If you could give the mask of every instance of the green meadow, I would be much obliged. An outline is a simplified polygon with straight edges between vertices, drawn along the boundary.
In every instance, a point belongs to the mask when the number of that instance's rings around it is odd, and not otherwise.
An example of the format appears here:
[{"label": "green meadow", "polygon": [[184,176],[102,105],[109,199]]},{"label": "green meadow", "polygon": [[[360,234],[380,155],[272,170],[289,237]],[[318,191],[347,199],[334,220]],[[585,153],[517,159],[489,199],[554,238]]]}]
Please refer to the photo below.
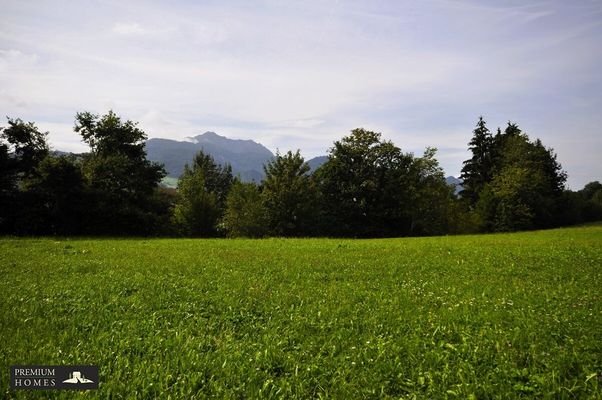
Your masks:
[{"label": "green meadow", "polygon": [[[386,398],[512,399],[517,398],[602,399],[602,225],[522,233],[445,237],[357,240],[328,239],[202,240],[176,239],[0,239],[0,398],[192,399],[197,398],[337,398],[341,399]],[[100,388],[96,391],[12,391],[7,384],[10,364],[62,365],[91,364],[100,366]]]}]

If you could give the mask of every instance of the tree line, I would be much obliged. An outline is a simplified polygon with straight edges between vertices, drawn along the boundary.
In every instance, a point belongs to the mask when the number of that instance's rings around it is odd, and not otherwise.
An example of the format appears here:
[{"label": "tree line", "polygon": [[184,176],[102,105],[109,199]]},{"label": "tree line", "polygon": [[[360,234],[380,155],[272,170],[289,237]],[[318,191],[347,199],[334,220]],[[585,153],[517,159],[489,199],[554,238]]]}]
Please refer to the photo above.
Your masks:
[{"label": "tree line", "polygon": [[175,190],[159,185],[166,173],[162,165],[147,160],[145,149],[146,134],[135,123],[110,112],[101,116],[86,112],[76,113],[74,130],[90,148],[88,153],[77,155],[51,152],[44,133],[32,122],[8,118],[8,126],[0,129],[0,233],[22,235],[147,235],[206,237],[324,236],[357,237],[412,236],[507,231],[547,228],[602,219],[602,184],[593,181],[576,193],[565,188],[566,176],[552,148],[546,148],[539,139],[532,140],[514,122],[492,134],[481,116],[469,141],[470,159],[464,161],[462,171],[462,191],[456,195],[454,186],[448,185],[436,157],[436,149],[430,147],[420,156],[405,152],[376,132],[358,128],[334,143],[324,164],[312,173],[299,151],[280,153],[264,166],[265,178],[261,183],[247,183],[234,176],[230,165],[218,165],[210,155],[199,152],[185,169]]}]

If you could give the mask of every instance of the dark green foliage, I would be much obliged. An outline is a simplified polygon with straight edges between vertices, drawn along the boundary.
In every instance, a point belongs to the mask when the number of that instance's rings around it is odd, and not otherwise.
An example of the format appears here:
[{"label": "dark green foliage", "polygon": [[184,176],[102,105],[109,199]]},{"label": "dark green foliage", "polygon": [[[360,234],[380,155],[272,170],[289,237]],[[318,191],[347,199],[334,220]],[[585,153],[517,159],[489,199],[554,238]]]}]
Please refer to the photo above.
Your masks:
[{"label": "dark green foliage", "polygon": [[0,152],[9,152],[14,164],[13,168],[17,171],[21,178],[27,177],[48,154],[49,148],[46,140],[47,132],[43,133],[37,128],[33,122],[25,122],[18,118],[16,119],[7,118],[9,126],[1,129],[0,140],[5,149]]},{"label": "dark green foliage", "polygon": [[584,187],[580,192],[584,199],[589,200],[593,200],[602,190],[602,184],[598,181],[593,181],[595,182],[590,182],[584,186]]},{"label": "dark green foliage", "polygon": [[116,155],[122,155],[131,160],[146,160],[145,146],[146,134],[137,127],[137,123],[128,120],[124,122],[111,109],[106,115],[100,116],[87,112],[80,112],[76,114],[76,123],[74,129],[90,147],[93,154],[106,157]]},{"label": "dark green foliage", "polygon": [[220,215],[216,194],[205,190],[206,180],[201,171],[193,173],[187,168],[180,179],[178,185],[178,198],[175,205],[173,221],[180,233],[185,236],[206,237],[215,235],[217,231],[217,225]]},{"label": "dark green foliage", "polygon": [[[9,118],[7,127],[0,131],[0,232],[22,234],[111,234],[213,236],[301,236],[320,235],[359,237],[378,237],[412,235],[432,235],[481,231],[507,231],[542,228],[602,219],[602,184],[593,181],[580,192],[565,191],[566,176],[553,150],[545,147],[539,139],[533,141],[513,122],[492,136],[482,116],[478,120],[469,145],[471,157],[462,168],[463,189],[458,200],[453,188],[446,184],[442,170],[435,157],[436,150],[429,147],[421,158],[404,152],[390,141],[382,140],[380,133],[357,128],[334,144],[326,161],[318,157],[314,166],[322,164],[313,174],[299,152],[279,154],[263,168],[267,179],[260,186],[235,183],[230,165],[220,166],[210,155],[200,151],[185,169],[176,192],[158,188],[165,172],[161,166],[148,160],[145,151],[146,134],[132,121],[123,121],[113,110],[102,116],[83,111],[76,115],[75,129],[90,146],[90,153],[72,157],[58,157],[49,153],[46,137],[33,123]],[[196,137],[204,143],[226,147],[232,142],[211,132]],[[255,149],[258,144],[237,140],[238,148]]]},{"label": "dark green foliage", "polygon": [[[36,200],[38,210],[37,223],[43,226],[37,233],[66,235],[64,234],[76,234],[82,232],[81,223],[86,211],[83,201],[85,188],[80,166],[73,159],[66,156],[57,157],[49,156],[40,162],[33,176],[27,183],[26,192]],[[32,224],[21,223],[22,226],[32,226]],[[26,211],[31,214],[31,208]]]},{"label": "dark green foliage", "polygon": [[101,117],[86,112],[77,114],[75,129],[91,147],[91,153],[79,157],[55,156],[49,152],[45,133],[41,133],[33,123],[25,123],[19,119],[9,119],[9,127],[2,129],[0,141],[0,202],[1,208],[0,223],[1,231],[18,234],[152,234],[165,231],[162,226],[167,217],[170,204],[157,195],[157,184],[164,175],[162,167],[146,160],[144,149],[145,134],[131,121],[122,122],[112,111]]},{"label": "dark green foliage", "polygon": [[262,237],[268,233],[267,211],[263,204],[261,193],[258,186],[254,183],[247,183],[235,181],[231,188],[227,198],[227,204],[223,220],[223,225],[229,237],[246,237],[251,238]]},{"label": "dark green foliage", "polygon": [[209,192],[215,193],[217,204],[219,208],[223,208],[229,191],[234,179],[232,173],[232,169],[230,165],[221,166],[217,164],[211,156],[206,154],[202,151],[199,151],[195,157],[192,164],[192,168],[185,169],[183,176],[200,171],[205,179],[204,188]]},{"label": "dark green foliage", "polygon": [[118,197],[144,198],[154,191],[158,183],[165,175],[162,166],[151,162],[146,159],[145,147],[146,134],[136,126],[137,124],[129,120],[124,122],[112,111],[101,117],[87,112],[77,113],[74,130],[80,134],[85,142],[89,144],[91,149],[91,154],[86,161],[85,172],[92,186],[110,192]]},{"label": "dark green foliage", "polygon": [[428,147],[422,157],[413,159],[412,175],[416,177],[416,181],[412,188],[414,189],[412,228],[410,233],[421,235],[435,235],[458,231],[459,227],[452,214],[457,211],[455,204],[454,188],[446,183],[443,171],[435,157],[437,149]]},{"label": "dark green foliage", "polygon": [[602,185],[600,182],[596,181],[587,184],[579,193],[579,194],[583,200],[581,215],[581,219],[586,222],[602,220]]},{"label": "dark green foliage", "polygon": [[327,162],[320,167],[315,175],[320,186],[325,214],[324,220],[330,224],[325,231],[335,235],[364,237],[379,236],[443,234],[451,229],[453,217],[449,214],[454,210],[453,188],[446,184],[443,172],[435,157],[436,149],[428,147],[422,157],[417,158],[410,154],[404,153],[390,141],[382,141],[379,133],[357,129],[351,135],[335,143]]},{"label": "dark green foliage", "polygon": [[561,214],[562,199],[566,174],[562,169],[552,149],[545,148],[539,139],[532,141],[516,124],[509,122],[503,134],[499,128],[496,136],[489,135],[481,116],[474,132],[474,136],[471,142],[473,157],[465,162],[463,173],[465,189],[461,194],[478,215],[482,229],[486,231],[509,231],[557,226],[562,219]]},{"label": "dark green foliage", "polygon": [[8,145],[0,141],[0,232],[3,233],[9,232],[13,229],[12,216],[14,212],[16,189],[16,169],[15,171],[13,160],[9,154]]},{"label": "dark green foliage", "polygon": [[[116,234],[114,233],[153,234],[152,227],[156,225],[155,220],[158,216],[155,212],[152,199],[160,181],[166,174],[161,166],[147,160],[144,145],[146,134],[132,121],[123,121],[112,110],[105,115],[100,116],[85,112],[77,113],[74,130],[80,134],[85,142],[90,145],[91,152],[84,160],[83,171],[88,191],[89,209],[87,226],[91,233]],[[166,209],[161,213],[167,213]]]},{"label": "dark green foliage", "polygon": [[212,157],[200,151],[195,157],[191,167],[186,165],[178,184],[178,199],[174,208],[173,221],[181,234],[191,236],[202,237],[215,236],[218,232],[218,223],[223,215],[225,209],[227,196],[234,179],[229,165],[223,167],[216,164]]},{"label": "dark green foliage", "polygon": [[596,215],[593,220],[598,220],[602,219],[602,190],[597,190],[589,200],[589,201],[597,210]]},{"label": "dark green foliage", "polygon": [[498,201],[495,225],[495,230],[514,230],[550,227],[555,225],[557,216],[559,200],[563,190],[566,177],[560,166],[556,161],[556,156],[551,149],[546,149],[539,140],[533,142],[514,125],[509,124],[505,136],[501,137],[495,175],[491,183],[492,190]]},{"label": "dark green foliage", "polygon": [[316,225],[319,221],[320,213],[318,209],[318,191],[309,173],[309,167],[298,151],[294,153],[290,151],[283,155],[277,153],[276,157],[264,167],[266,177],[263,183],[263,189],[261,195],[266,214],[269,233],[275,236],[300,236],[309,235],[316,232]]},{"label": "dark green foliage", "polygon": [[27,182],[32,176],[39,163],[48,155],[49,149],[46,140],[47,133],[42,133],[33,122],[25,122],[18,118],[16,119],[7,118],[9,127],[0,128],[0,232],[21,233],[39,233],[43,226],[43,212],[40,208],[40,200],[35,194],[26,192]]},{"label": "dark green foliage", "polygon": [[511,231],[529,229],[534,228],[534,223],[536,208],[544,199],[539,196],[538,185],[542,178],[537,171],[518,166],[507,166],[496,175],[490,186],[496,206],[493,222],[494,231]]},{"label": "dark green foliage", "polygon": [[587,183],[582,190],[575,192],[567,190],[562,194],[562,202],[560,208],[562,210],[560,224],[567,225],[597,221],[602,221],[602,184],[597,181]]},{"label": "dark green foliage", "polygon": [[464,161],[461,176],[463,188],[461,194],[468,202],[471,207],[475,205],[478,200],[479,194],[487,183],[492,179],[494,157],[493,138],[482,116],[481,115],[473,132],[473,136],[469,144],[469,149],[473,156],[468,160]]},{"label": "dark green foliage", "polygon": [[381,141],[381,134],[361,129],[354,129],[350,135],[334,143],[327,161],[315,173],[322,195],[323,206],[326,212],[329,225],[328,230],[331,234],[362,237],[371,236],[385,236],[399,234],[407,234],[412,230],[413,185],[417,182],[411,175],[413,160],[412,155],[404,153],[390,141]]}]

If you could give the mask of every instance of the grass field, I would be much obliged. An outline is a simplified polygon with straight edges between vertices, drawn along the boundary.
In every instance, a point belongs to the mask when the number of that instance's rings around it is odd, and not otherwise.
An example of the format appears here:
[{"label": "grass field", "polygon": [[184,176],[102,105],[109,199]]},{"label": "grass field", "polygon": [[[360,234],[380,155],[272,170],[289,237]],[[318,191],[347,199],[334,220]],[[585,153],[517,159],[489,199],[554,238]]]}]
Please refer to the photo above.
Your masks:
[{"label": "grass field", "polygon": [[[525,233],[473,236],[371,240],[303,239],[228,240],[140,239],[0,239],[0,397],[11,398],[338,398],[345,399],[368,398],[602,398],[602,226]],[[15,364],[92,364],[100,366],[100,390],[85,392],[48,391],[44,392],[11,391],[8,387],[9,366]]]}]

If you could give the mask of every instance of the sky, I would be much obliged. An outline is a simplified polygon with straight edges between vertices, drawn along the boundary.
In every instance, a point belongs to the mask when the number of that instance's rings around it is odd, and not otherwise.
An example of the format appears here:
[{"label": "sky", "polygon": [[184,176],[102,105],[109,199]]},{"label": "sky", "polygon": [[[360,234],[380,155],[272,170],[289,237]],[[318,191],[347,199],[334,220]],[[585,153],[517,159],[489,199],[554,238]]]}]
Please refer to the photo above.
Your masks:
[{"label": "sky", "polygon": [[136,1],[12,1],[0,0],[0,114],[33,122],[49,134],[49,142],[55,150],[86,151],[73,127],[76,111],[89,111],[102,115],[111,109],[124,118],[136,121],[149,137],[180,139],[211,131],[230,138],[256,140],[275,152],[300,149],[305,159],[326,154],[334,142],[359,127],[379,132],[407,152],[421,155],[426,146],[438,147],[437,156],[447,175],[458,176],[478,117],[482,114],[492,131],[512,120],[532,138],[538,138],[555,150],[569,177],[567,186],[576,191],[589,181],[602,180],[602,0],[518,1],[453,0],[285,1]]}]

